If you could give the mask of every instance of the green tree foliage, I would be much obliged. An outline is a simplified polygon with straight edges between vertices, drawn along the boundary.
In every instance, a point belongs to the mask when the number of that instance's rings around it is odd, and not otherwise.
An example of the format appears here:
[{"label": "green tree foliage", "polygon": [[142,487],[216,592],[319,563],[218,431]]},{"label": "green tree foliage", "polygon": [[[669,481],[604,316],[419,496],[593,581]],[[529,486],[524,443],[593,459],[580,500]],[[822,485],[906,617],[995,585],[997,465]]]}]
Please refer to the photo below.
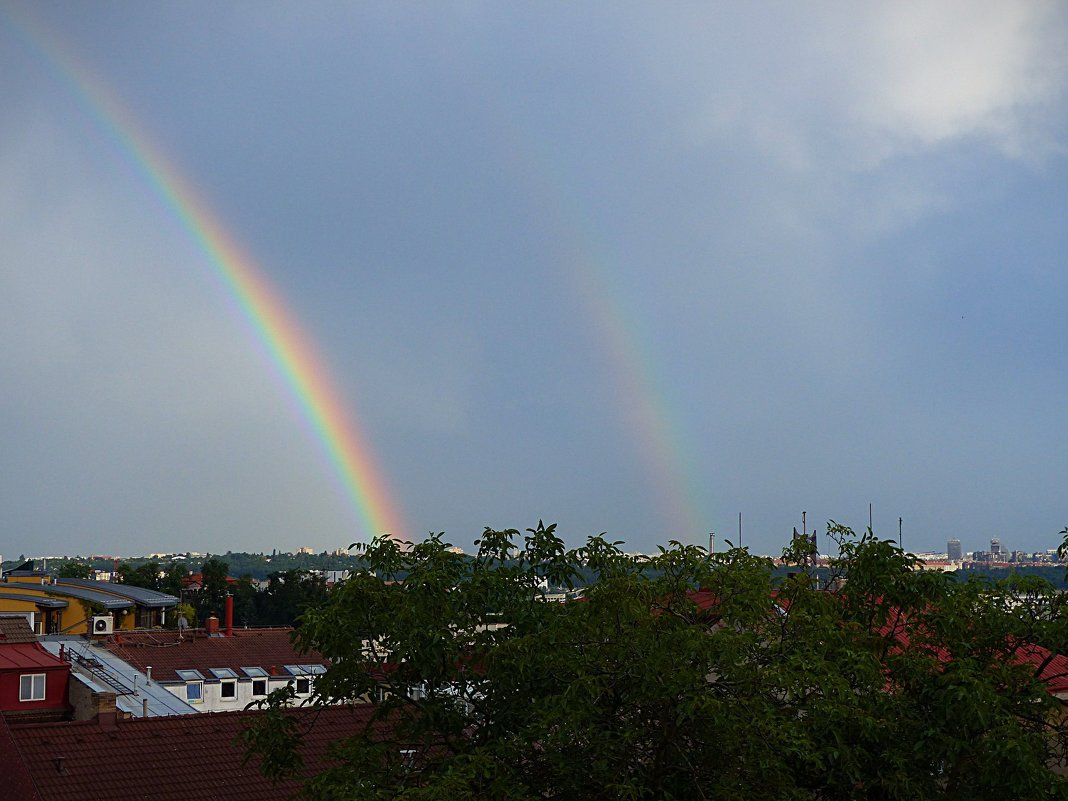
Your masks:
[{"label": "green tree foliage", "polygon": [[160,580],[160,584],[159,589],[163,592],[181,598],[183,590],[185,589],[184,582],[189,573],[186,567],[181,562],[172,562],[165,571],[165,575]]},{"label": "green tree foliage", "polygon": [[190,628],[195,628],[198,622],[195,609],[191,604],[185,603],[180,603],[175,606],[170,616],[170,628],[179,628],[179,619],[184,617],[186,622],[186,626]]},{"label": "green tree foliage", "polygon": [[201,567],[202,585],[194,600],[197,610],[198,616],[202,622],[213,614],[220,616],[224,612],[225,598],[229,590],[228,576],[229,572],[229,567],[228,563],[216,557],[210,557],[203,562]]},{"label": "green tree foliage", "polygon": [[118,582],[125,584],[155,590],[160,590],[160,563],[150,560],[135,567],[129,562],[122,562],[118,568]]},{"label": "green tree foliage", "polygon": [[273,573],[269,576],[267,586],[259,596],[259,618],[270,625],[295,625],[308,607],[322,605],[327,599],[326,581],[323,577],[305,570],[289,570]]},{"label": "green tree foliage", "polygon": [[[651,558],[627,557],[616,544],[594,536],[580,549],[568,551],[551,526],[527,531],[486,531],[473,558],[451,553],[439,535],[405,550],[391,540],[378,540],[363,549],[368,567],[334,590],[323,605],[305,611],[297,641],[330,657],[333,665],[315,684],[315,702],[374,702],[381,720],[392,720],[393,737],[357,736],[336,746],[337,763],[307,784],[310,798],[427,799],[795,799],[802,800],[1067,798],[1068,783],[1048,767],[1066,756],[1068,740],[1058,703],[1035,676],[1048,668],[1028,643],[1064,644],[1065,610],[1048,584],[965,582],[914,569],[917,561],[890,542],[830,525],[842,555],[816,577],[808,541],[797,537],[784,554],[798,569],[777,579],[769,561],[737,548],[712,556],[700,548],[673,543]],[[269,716],[244,739],[274,776],[293,764],[289,749],[301,733],[272,731]],[[547,602],[544,587],[567,590],[591,572],[596,578],[575,601]]]},{"label": "green tree foliage", "polygon": [[250,576],[244,574],[231,589],[234,600],[234,624],[238,626],[244,626],[259,625],[261,618],[257,610],[257,603],[259,599],[259,594]]},{"label": "green tree foliage", "polygon": [[89,578],[92,570],[91,565],[86,562],[75,559],[69,559],[60,563],[56,569],[55,573],[57,577],[64,578],[74,578],[85,579]]}]

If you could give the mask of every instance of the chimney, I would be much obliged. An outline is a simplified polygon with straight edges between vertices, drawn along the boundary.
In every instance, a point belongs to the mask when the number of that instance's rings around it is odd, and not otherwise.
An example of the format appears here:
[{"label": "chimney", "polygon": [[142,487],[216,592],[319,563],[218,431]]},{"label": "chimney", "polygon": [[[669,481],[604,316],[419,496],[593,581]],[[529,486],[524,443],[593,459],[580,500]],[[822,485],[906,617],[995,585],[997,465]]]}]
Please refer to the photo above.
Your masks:
[{"label": "chimney", "polygon": [[146,684],[151,682],[152,678],[152,666],[148,665],[145,672],[147,681],[146,680]]},{"label": "chimney", "polygon": [[212,614],[205,622],[206,633],[210,635],[218,633],[219,627],[219,620],[216,615]]},{"label": "chimney", "polygon": [[142,715],[144,719],[149,717],[149,698],[142,698]]},{"label": "chimney", "polygon": [[229,638],[233,636],[233,595],[228,593],[225,600],[225,636]]},{"label": "chimney", "polygon": [[93,695],[98,704],[97,707],[98,711],[97,718],[98,725],[102,728],[109,729],[115,728],[117,724],[116,694],[112,692],[104,692]]}]

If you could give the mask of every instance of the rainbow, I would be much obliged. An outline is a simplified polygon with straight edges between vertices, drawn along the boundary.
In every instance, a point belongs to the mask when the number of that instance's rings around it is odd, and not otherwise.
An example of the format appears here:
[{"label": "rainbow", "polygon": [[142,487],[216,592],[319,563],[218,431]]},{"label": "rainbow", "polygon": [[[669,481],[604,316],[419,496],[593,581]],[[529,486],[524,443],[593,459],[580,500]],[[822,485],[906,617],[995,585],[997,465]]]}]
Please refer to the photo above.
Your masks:
[{"label": "rainbow", "polygon": [[12,11],[0,9],[0,20],[5,18],[21,42],[33,52],[105,135],[111,139],[168,213],[172,214],[203,255],[270,356],[271,362],[300,409],[301,415],[321,445],[356,518],[364,538],[386,534],[401,537],[406,531],[377,462],[317,351],[252,257],[244,250],[174,165],[160,150],[117,96],[50,33],[23,13],[16,20]]},{"label": "rainbow", "polygon": [[[527,155],[535,168],[526,170],[532,191],[561,245],[561,269],[575,296],[585,305],[594,335],[599,342],[620,401],[637,455],[642,460],[666,530],[655,532],[659,540],[704,543],[713,517],[706,508],[710,491],[696,482],[697,462],[668,394],[659,388],[668,386],[658,375],[655,354],[645,344],[653,339],[645,334],[638,315],[626,301],[612,268],[617,261],[597,226],[569,188],[572,181],[559,167],[567,160],[552,153],[552,143],[535,138],[532,127],[523,125],[503,114],[497,117],[502,129],[513,138],[513,152]],[[499,108],[506,109],[511,105],[502,92]]]}]

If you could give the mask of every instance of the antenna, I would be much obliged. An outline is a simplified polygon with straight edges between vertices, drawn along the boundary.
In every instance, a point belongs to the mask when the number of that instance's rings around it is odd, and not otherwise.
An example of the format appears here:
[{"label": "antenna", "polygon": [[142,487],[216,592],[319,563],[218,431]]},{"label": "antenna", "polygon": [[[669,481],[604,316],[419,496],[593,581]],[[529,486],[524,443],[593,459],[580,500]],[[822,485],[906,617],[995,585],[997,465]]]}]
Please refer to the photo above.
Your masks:
[{"label": "antenna", "polygon": [[738,519],[738,547],[741,548],[742,546],[742,514],[743,513],[739,512]]},{"label": "antenna", "polygon": [[869,530],[873,529],[872,505],[870,502],[869,505]]},{"label": "antenna", "polygon": [[902,536],[902,519],[899,515],[899,546],[903,551]]}]

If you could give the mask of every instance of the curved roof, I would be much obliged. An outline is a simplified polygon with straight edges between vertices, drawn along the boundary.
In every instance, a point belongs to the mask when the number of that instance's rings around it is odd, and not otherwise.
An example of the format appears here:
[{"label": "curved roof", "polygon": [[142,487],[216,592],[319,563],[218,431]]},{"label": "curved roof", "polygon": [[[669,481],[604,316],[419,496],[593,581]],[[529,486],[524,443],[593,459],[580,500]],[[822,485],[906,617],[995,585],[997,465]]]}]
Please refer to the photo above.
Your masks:
[{"label": "curved roof", "polygon": [[174,596],[154,590],[129,585],[95,581],[90,579],[59,578],[54,586],[78,587],[92,589],[130,600],[134,601],[139,606],[150,608],[170,608],[178,604],[179,599]]},{"label": "curved roof", "polygon": [[50,594],[77,598],[99,604],[106,609],[127,609],[134,606],[134,601],[86,587],[57,584],[43,586],[41,589]]},{"label": "curved roof", "polygon": [[38,606],[50,608],[67,608],[68,602],[61,599],[50,597],[46,595],[38,595],[22,592],[11,592],[4,586],[0,584],[0,597],[31,602],[36,603]]}]

